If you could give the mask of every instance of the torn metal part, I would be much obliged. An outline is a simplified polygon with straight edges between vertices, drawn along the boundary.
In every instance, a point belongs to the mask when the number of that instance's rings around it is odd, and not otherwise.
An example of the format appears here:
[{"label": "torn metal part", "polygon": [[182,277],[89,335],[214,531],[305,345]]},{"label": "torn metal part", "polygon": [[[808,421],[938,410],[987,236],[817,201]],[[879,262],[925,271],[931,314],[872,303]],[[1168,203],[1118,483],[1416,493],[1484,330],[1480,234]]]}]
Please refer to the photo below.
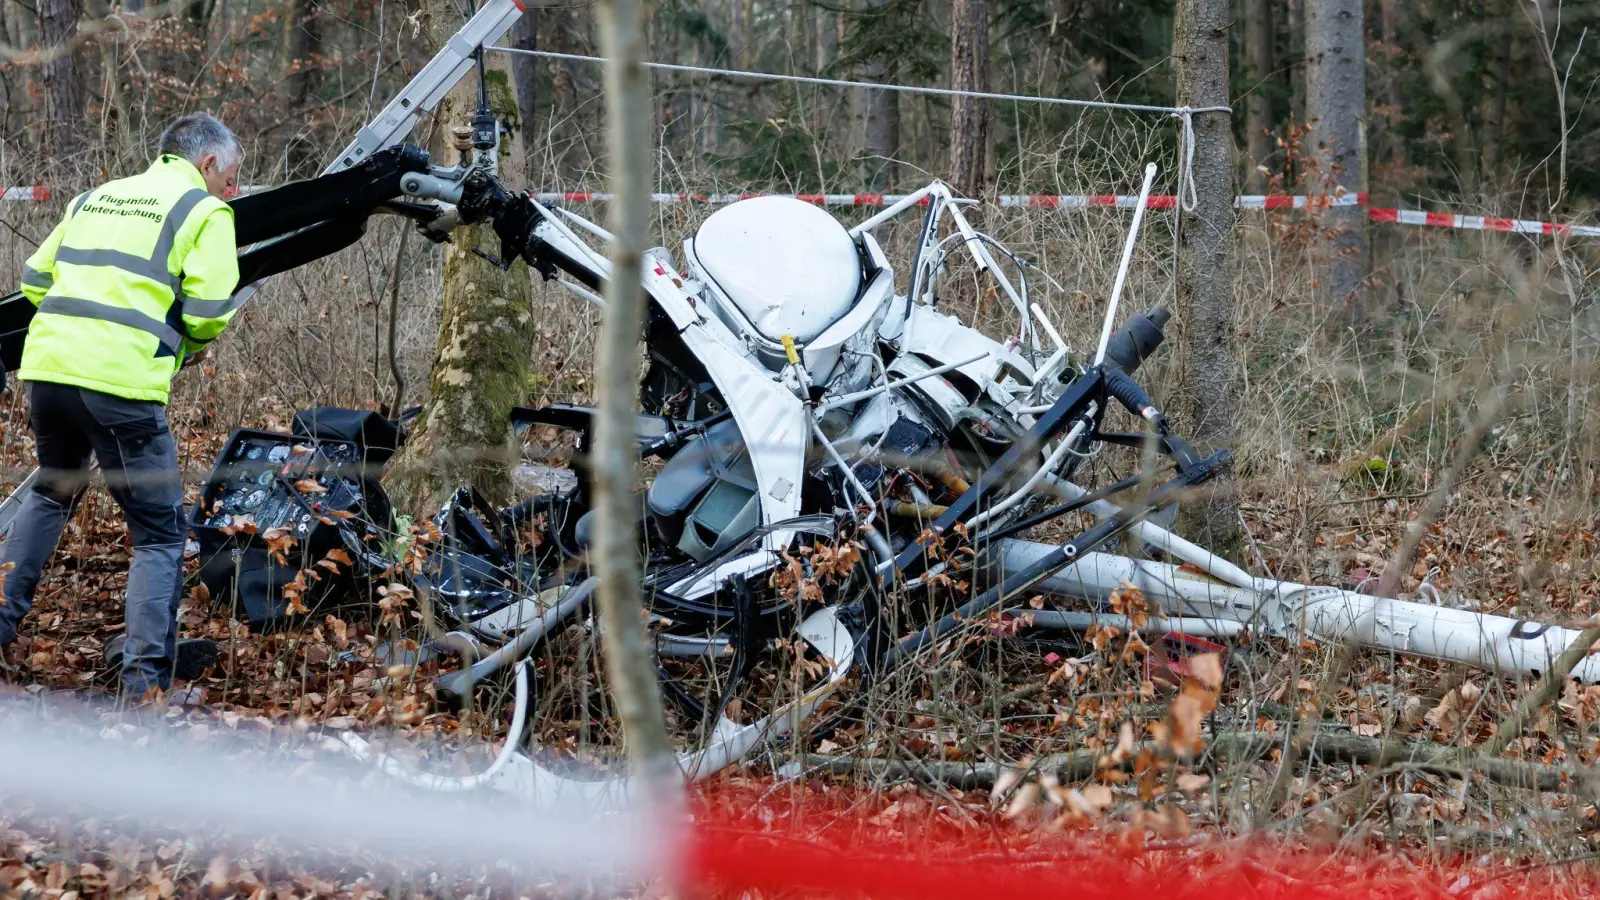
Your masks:
[{"label": "torn metal part", "polygon": [[514,490],[521,495],[552,494],[564,494],[575,490],[578,485],[578,478],[571,469],[535,464],[523,464],[513,468],[511,475]]},{"label": "torn metal part", "polygon": [[[598,586],[598,578],[592,577],[571,588],[553,590],[545,595],[550,601],[536,617],[531,617],[525,626],[516,631],[514,637],[492,653],[459,671],[440,678],[436,684],[436,691],[442,703],[457,707],[465,704],[477,683],[510,665],[526,658],[533,648],[562,622],[582,610]],[[520,603],[517,614],[525,614]]]}]

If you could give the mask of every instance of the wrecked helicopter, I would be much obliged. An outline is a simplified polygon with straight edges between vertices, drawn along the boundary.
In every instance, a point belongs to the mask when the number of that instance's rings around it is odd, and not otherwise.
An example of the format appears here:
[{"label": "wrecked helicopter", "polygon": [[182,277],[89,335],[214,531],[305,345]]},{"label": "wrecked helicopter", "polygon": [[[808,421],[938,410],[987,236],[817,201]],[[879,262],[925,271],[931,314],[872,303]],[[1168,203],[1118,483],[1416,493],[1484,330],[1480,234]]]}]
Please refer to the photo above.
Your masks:
[{"label": "wrecked helicopter", "polygon": [[[1158,307],[1117,322],[1117,311],[1155,166],[1148,166],[1096,346],[1081,353],[1068,346],[1033,293],[1031,266],[969,220],[966,201],[937,180],[849,228],[812,204],[778,196],[743,200],[711,214],[680,249],[648,251],[640,284],[649,299],[637,448],[653,474],[640,499],[638,529],[658,672],[688,736],[680,763],[687,778],[712,774],[786,735],[852,679],[881,680],[938,652],[951,636],[1039,594],[1078,606],[1029,611],[1029,627],[1075,629],[1117,620],[1103,605],[1119,585],[1134,584],[1163,611],[1150,627],[1188,637],[1226,639],[1245,631],[1356,643],[1517,673],[1543,672],[1578,633],[1460,610],[1254,576],[1155,523],[1157,516],[1225,470],[1227,451],[1199,452],[1182,439],[1134,375],[1161,343],[1169,312]],[[358,242],[373,214],[403,215],[436,241],[460,224],[491,223],[501,242],[497,265],[519,259],[584,302],[597,303],[611,270],[601,225],[502,183],[495,162],[500,129],[483,97],[470,127],[458,130],[456,164],[443,167],[403,139],[523,12],[516,0],[490,0],[351,143],[323,176],[234,199],[244,294],[270,277]],[[401,762],[354,732],[342,734],[344,749],[402,780],[440,791],[489,787],[542,798],[625,792],[626,776],[559,770],[525,751],[535,688],[534,651],[564,628],[591,626],[593,494],[582,465],[541,472],[542,488],[500,510],[464,487],[432,518],[433,550],[407,571],[443,627],[422,649],[462,660],[434,685],[442,703],[473,704],[483,686],[512,681],[511,726],[495,760],[475,775],[431,774]],[[282,618],[288,579],[275,576],[270,534],[287,535],[319,556],[337,551],[352,574],[394,571],[402,561],[377,473],[403,437],[395,422],[326,409],[298,416],[293,435],[240,431],[229,440],[190,519],[203,559],[221,561],[201,577],[256,598],[255,620]],[[955,260],[997,288],[1015,331],[992,337],[940,304]],[[731,702],[762,656],[780,643],[809,663],[803,689],[739,714]],[[513,411],[518,428],[566,432],[578,454],[593,443],[594,411],[571,404]],[[0,300],[0,362],[14,366],[32,307],[16,295]],[[1146,460],[1127,477],[1097,485],[1082,462],[1118,447]],[[913,223],[914,239],[896,266],[878,233],[894,220]],[[320,587],[328,603],[362,591],[330,581]],[[1067,534],[1042,543],[1026,538],[1052,522]],[[1574,676],[1600,681],[1600,661],[1589,657]],[[30,481],[0,507],[3,530]],[[1107,430],[1124,411],[1138,430]],[[1126,540],[1149,552],[1117,555]]]}]

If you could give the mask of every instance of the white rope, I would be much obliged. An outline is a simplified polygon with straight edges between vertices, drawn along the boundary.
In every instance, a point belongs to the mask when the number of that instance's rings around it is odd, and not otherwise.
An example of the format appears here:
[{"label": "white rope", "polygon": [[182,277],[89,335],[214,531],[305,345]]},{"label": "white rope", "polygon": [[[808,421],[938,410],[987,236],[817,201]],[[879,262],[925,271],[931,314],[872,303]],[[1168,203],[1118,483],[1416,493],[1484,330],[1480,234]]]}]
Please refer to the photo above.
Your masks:
[{"label": "white rope", "polygon": [[[1038,103],[1077,107],[1165,114],[1180,120],[1178,189],[1180,205],[1185,212],[1194,212],[1198,202],[1193,176],[1195,145],[1192,115],[1204,112],[1232,112],[1229,106],[1174,107],[973,91],[869,82],[652,62],[642,62],[644,68],[748,79],[870,89],[950,97],[959,96],[982,99]],[[509,47],[489,46],[484,50],[553,59],[604,64],[607,60],[602,57]]]},{"label": "white rope", "polygon": [[[846,80],[651,62],[642,62],[644,68],[758,80],[800,83],[838,87],[849,87],[941,96],[960,96],[992,100],[1029,102],[1090,108],[1156,113],[1183,118],[1187,124],[1189,114],[1200,112],[1232,112],[1231,107],[1221,106],[1191,108],[1148,105],[961,90]],[[508,47],[490,46],[483,48],[488,51],[573,61],[603,63],[608,60],[601,57]]]},{"label": "white rope", "polygon": [[1195,211],[1198,202],[1193,173],[1195,150],[1195,136],[1193,128],[1193,113],[1198,112],[1214,111],[1215,107],[1200,108],[1180,107],[1173,114],[1181,123],[1179,139],[1179,154],[1181,163],[1179,172],[1178,199],[1182,211],[1191,213]]}]

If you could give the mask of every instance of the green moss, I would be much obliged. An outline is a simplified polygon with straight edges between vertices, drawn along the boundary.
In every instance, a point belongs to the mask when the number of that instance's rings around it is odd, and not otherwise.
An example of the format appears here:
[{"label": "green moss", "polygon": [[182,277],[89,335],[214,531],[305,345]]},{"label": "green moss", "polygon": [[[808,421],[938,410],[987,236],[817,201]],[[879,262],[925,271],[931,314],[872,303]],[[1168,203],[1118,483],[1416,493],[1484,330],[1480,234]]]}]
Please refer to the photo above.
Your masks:
[{"label": "green moss", "polygon": [[509,499],[509,472],[515,458],[508,412],[526,396],[534,325],[531,313],[532,286],[528,269],[520,264],[505,273],[470,252],[474,245],[496,250],[498,240],[489,225],[457,230],[443,266],[444,289],[440,334],[423,415],[387,480],[400,509],[430,516],[441,500],[461,485],[469,482],[497,503]]},{"label": "green moss", "polygon": [[491,110],[508,130],[516,131],[520,123],[521,110],[508,71],[496,69],[488,69],[485,74]]},{"label": "green moss", "polygon": [[1387,457],[1373,455],[1363,459],[1359,458],[1346,461],[1343,465],[1345,480],[1356,488],[1389,491],[1406,490],[1415,487],[1415,475],[1409,468],[1401,465],[1399,461],[1391,455]]}]

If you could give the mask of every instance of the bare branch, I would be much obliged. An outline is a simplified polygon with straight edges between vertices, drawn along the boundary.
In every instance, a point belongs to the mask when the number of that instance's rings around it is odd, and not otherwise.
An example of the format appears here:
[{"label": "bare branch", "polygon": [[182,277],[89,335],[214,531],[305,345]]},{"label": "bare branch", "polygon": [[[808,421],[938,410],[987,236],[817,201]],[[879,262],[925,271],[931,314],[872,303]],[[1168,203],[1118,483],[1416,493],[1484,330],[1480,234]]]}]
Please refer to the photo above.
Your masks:
[{"label": "bare branch", "polygon": [[20,66],[36,66],[45,64],[90,42],[107,38],[125,37],[133,34],[133,26],[168,18],[181,8],[181,4],[170,0],[149,7],[138,13],[115,13],[103,18],[80,23],[72,39],[64,44],[47,47],[36,47],[22,50],[0,41],[0,61]]}]

